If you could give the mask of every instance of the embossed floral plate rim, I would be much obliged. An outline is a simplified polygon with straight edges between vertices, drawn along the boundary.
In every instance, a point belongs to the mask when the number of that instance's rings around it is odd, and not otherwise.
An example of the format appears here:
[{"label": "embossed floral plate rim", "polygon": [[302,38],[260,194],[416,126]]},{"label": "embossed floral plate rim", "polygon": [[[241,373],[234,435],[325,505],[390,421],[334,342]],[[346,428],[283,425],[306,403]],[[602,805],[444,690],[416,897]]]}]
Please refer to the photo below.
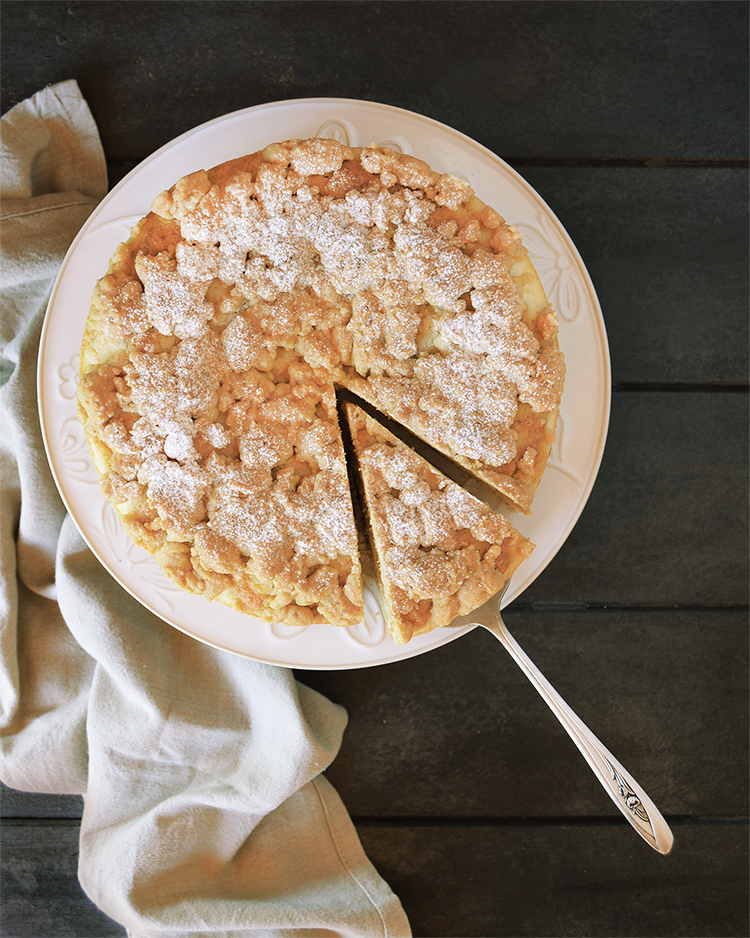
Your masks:
[{"label": "embossed floral plate rim", "polygon": [[88,545],[109,573],[145,607],[172,626],[214,647],[267,663],[303,669],[345,669],[374,666],[414,657],[459,638],[467,629],[441,629],[399,647],[386,635],[375,587],[367,586],[365,622],[351,630],[317,625],[300,630],[268,624],[180,590],[165,577],[154,560],[126,537],[113,506],[103,497],[77,415],[76,396],[79,349],[92,291],[118,244],[128,237],[131,226],[149,210],[152,199],[186,173],[209,167],[283,139],[331,136],[355,146],[385,144],[425,160],[435,169],[465,178],[481,198],[518,227],[560,320],[560,339],[568,371],[556,442],[530,517],[514,515],[513,522],[537,547],[515,575],[505,605],[516,599],[547,566],[571,532],[591,492],[604,451],[610,412],[610,372],[608,342],[601,309],[585,264],[561,223],[535,190],[499,157],[466,135],[431,118],[384,104],[340,98],[312,98],[275,102],[233,112],[194,128],[159,149],[128,174],[96,208],[71,245],[52,291],[41,339],[38,370],[38,400],[43,437],[51,470],[65,505]]}]

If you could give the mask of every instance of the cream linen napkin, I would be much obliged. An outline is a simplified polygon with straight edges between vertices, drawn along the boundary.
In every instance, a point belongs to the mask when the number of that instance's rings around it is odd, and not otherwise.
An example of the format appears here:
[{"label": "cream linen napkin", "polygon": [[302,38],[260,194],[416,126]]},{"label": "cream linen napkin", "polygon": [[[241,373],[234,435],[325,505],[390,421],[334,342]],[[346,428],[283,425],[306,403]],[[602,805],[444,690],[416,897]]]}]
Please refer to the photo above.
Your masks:
[{"label": "cream linen napkin", "polygon": [[87,548],[60,501],[45,458],[37,412],[35,373],[40,331],[49,292],[68,245],[107,188],[105,164],[97,129],[75,81],[53,85],[15,107],[0,120],[2,152],[2,367],[0,393],[0,463],[2,471],[0,690],[0,779],[10,787],[26,791],[84,794],[78,877],[90,898],[133,936],[409,936],[409,925],[399,901],[365,856],[345,807],[322,773],[338,752],[347,716],[342,709],[296,681],[289,670],[252,662],[189,639],[144,609],[107,574]]}]

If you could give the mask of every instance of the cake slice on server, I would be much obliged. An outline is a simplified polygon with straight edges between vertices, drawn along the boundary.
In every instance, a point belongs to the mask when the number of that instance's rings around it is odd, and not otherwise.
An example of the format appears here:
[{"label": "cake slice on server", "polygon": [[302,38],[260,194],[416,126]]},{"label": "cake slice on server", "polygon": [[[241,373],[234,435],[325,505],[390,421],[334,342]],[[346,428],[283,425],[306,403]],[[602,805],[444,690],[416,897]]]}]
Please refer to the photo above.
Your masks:
[{"label": "cake slice on server", "polygon": [[471,612],[497,592],[533,549],[533,545],[504,518],[439,471],[354,403],[343,405],[350,430],[357,472],[389,634],[396,643],[405,644],[413,637],[450,624],[457,616]]}]

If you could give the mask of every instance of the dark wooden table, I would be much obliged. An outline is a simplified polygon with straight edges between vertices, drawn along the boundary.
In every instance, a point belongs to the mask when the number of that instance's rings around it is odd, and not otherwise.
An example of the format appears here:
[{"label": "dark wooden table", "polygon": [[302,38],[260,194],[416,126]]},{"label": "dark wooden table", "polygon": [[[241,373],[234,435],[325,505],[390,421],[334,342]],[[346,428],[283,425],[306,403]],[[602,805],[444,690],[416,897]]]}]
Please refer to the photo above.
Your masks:
[{"label": "dark wooden table", "polygon": [[[508,625],[551,681],[643,785],[669,820],[677,841],[666,859],[649,849],[623,821],[545,705],[492,637],[480,630],[425,656],[365,671],[305,673],[299,677],[347,707],[351,718],[341,753],[327,774],[348,806],[369,856],[402,899],[416,936],[748,936],[748,597],[747,532],[748,120],[748,5],[744,2],[9,2],[2,3],[2,112],[51,82],[76,78],[100,128],[112,184],[161,145],[201,122],[240,108],[286,98],[325,96],[369,99],[413,110],[457,128],[507,160],[539,191],[575,240],[597,288],[609,334],[614,382],[610,434],[599,477],[583,516],[555,560],[507,614]],[[79,799],[3,791],[3,934],[7,936],[104,936],[124,933],[90,905],[76,882]]]}]

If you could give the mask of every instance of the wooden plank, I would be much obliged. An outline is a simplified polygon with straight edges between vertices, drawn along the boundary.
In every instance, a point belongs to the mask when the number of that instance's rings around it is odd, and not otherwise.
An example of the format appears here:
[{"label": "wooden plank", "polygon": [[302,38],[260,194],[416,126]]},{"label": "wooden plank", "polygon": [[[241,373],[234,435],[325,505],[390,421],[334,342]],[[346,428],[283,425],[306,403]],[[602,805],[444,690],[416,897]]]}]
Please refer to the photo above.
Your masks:
[{"label": "wooden plank", "polygon": [[537,189],[563,223],[584,259],[601,303],[609,340],[615,384],[651,383],[725,386],[748,383],[748,179],[746,170],[719,168],[561,168],[520,166],[519,171]]},{"label": "wooden plank", "polygon": [[68,935],[77,938],[106,938],[126,935],[125,929],[104,915],[83,892],[77,879],[78,847],[78,823],[57,822],[13,824],[7,821],[2,826],[2,851],[0,858],[2,900],[2,935],[6,938],[63,938]]},{"label": "wooden plank", "polygon": [[563,936],[590,936],[620,938],[691,938],[748,936],[748,896],[747,827],[731,825],[675,825],[675,849],[665,858],[646,846],[623,821],[622,825],[587,827],[556,825],[465,827],[359,827],[360,836],[367,852],[404,904],[415,935],[425,938],[441,936],[482,936],[524,938]]},{"label": "wooden plank", "polygon": [[[568,738],[517,667],[488,634],[477,631],[424,656],[377,669],[351,672],[299,672],[299,679],[346,706],[350,719],[342,750],[327,773],[355,817],[443,817],[584,816],[615,815],[615,811]],[[744,816],[747,803],[747,614],[743,611],[638,611],[629,610],[532,612],[510,608],[504,615],[514,635],[569,703],[643,784],[665,814],[699,816]],[[81,799],[75,796],[38,795],[3,789],[3,817],[80,818]]]},{"label": "wooden plank", "polygon": [[553,561],[524,594],[524,602],[655,605],[746,605],[748,601],[748,479],[747,450],[748,401],[746,393],[644,392],[614,393],[608,438],[601,468],[587,505],[570,536]]},{"label": "wooden plank", "polygon": [[[747,828],[732,823],[675,824],[676,846],[668,858],[651,851],[624,822],[592,826],[555,824],[511,824],[468,826],[357,826],[364,848],[404,903],[415,936],[459,936],[599,936],[700,937],[747,936]],[[126,933],[90,903],[77,884],[77,826],[43,824],[14,827],[3,827],[2,876],[2,932],[5,938],[106,938]]]},{"label": "wooden plank", "polygon": [[[299,672],[299,679],[347,707],[350,719],[341,752],[326,773],[356,817],[533,817],[616,816],[616,811],[566,735],[517,667],[489,634],[477,631],[429,654],[385,667],[353,672]],[[512,632],[568,702],[644,786],[663,812],[670,815],[742,817],[747,811],[747,616],[745,611],[627,610],[531,612],[509,609],[505,615]],[[3,809],[6,817],[76,817],[81,801],[70,796],[35,795],[5,791]]]},{"label": "wooden plank", "polygon": [[3,4],[2,67],[2,111],[52,81],[77,78],[100,126],[107,155],[119,159],[141,159],[185,130],[233,110],[270,101],[309,96],[364,98],[413,110],[454,126],[505,157],[538,159],[679,157],[736,159],[747,157],[747,5],[733,2],[589,3],[507,2],[385,3],[162,2],[7,2]]},{"label": "wooden plank", "polygon": [[[617,816],[617,811],[560,725],[508,655],[487,632],[477,630],[430,653],[384,667],[354,672],[304,672],[298,678],[346,707],[350,721],[340,753],[326,773],[355,817],[511,818]],[[539,613],[510,610],[506,617],[512,633],[572,707],[644,787],[665,816],[746,816],[748,799],[746,740],[748,736],[746,612],[605,610]]]},{"label": "wooden plank", "polygon": [[80,818],[82,811],[82,797],[75,795],[64,795],[28,792],[11,789],[0,782],[0,818]]}]

